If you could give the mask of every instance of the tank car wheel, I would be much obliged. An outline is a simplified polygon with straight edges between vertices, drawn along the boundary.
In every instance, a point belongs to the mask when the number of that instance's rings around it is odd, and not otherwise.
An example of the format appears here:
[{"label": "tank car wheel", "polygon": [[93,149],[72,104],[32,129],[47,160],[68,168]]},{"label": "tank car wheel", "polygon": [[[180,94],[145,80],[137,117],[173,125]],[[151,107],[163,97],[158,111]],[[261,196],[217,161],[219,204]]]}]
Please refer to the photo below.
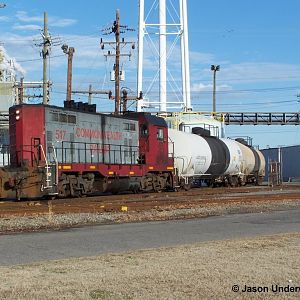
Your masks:
[{"label": "tank car wheel", "polygon": [[230,186],[233,187],[238,187],[239,183],[239,181],[237,177],[235,175],[234,177],[230,177],[229,180]]},{"label": "tank car wheel", "polygon": [[190,181],[189,183],[184,185],[184,190],[186,191],[190,190],[192,185]]}]

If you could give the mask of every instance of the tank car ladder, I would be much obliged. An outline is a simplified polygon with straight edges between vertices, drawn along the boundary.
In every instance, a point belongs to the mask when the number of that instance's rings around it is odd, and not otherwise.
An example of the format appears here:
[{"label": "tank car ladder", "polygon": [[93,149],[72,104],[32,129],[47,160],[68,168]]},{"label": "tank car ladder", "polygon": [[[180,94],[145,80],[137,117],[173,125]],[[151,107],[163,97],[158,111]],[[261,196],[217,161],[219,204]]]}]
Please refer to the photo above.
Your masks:
[{"label": "tank car ladder", "polygon": [[[46,190],[52,189],[58,186],[58,162],[55,149],[53,145],[51,147],[53,152],[54,164],[49,164],[47,157],[42,145],[39,145],[41,149],[41,151],[45,160],[46,178],[45,183],[46,181],[46,185],[42,185],[41,190],[41,191]],[[53,173],[53,167],[55,167],[55,179],[53,182],[53,176],[52,171]],[[57,195],[58,193],[57,191],[53,191],[48,195]]]}]

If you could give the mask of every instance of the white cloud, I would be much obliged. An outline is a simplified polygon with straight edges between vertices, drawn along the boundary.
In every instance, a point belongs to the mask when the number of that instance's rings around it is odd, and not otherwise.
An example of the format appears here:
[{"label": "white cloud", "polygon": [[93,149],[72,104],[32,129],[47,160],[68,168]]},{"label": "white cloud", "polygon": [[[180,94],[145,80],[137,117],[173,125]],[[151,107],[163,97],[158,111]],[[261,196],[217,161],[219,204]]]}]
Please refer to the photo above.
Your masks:
[{"label": "white cloud", "polygon": [[6,16],[0,16],[0,22],[6,22],[10,21],[10,18]]},{"label": "white cloud", "polygon": [[28,13],[24,11],[18,11],[16,14],[17,19],[22,22],[36,22],[40,23],[43,22],[43,16],[28,16]]},{"label": "white cloud", "polygon": [[[199,82],[201,83],[193,83],[191,86],[191,91],[194,92],[201,92],[206,91],[204,92],[211,91],[212,91],[213,87],[213,85],[211,84],[206,84]],[[232,87],[228,85],[224,84],[219,84],[221,85],[217,85],[216,90],[219,91],[228,91],[232,90]]]},{"label": "white cloud", "polygon": [[[77,23],[77,20],[73,19],[55,19],[51,25],[53,27],[65,27],[73,25]],[[50,20],[51,22],[51,17]]]},{"label": "white cloud", "polygon": [[[54,16],[49,16],[49,27],[66,27],[71,26],[77,23],[77,20],[73,19],[65,18],[61,18]],[[44,18],[41,14],[41,16],[29,16],[27,12],[25,11],[18,11],[16,14],[17,19],[21,22],[28,23],[32,23],[37,22],[35,23],[43,24],[44,20]],[[29,26],[33,26],[35,25],[31,25]],[[17,29],[19,28],[14,28]]]},{"label": "white cloud", "polygon": [[15,30],[25,30],[32,31],[41,30],[41,26],[37,25],[33,25],[34,24],[30,25],[14,25],[13,28]]},{"label": "white cloud", "polygon": [[210,53],[204,53],[200,52],[190,51],[190,56],[189,54],[190,59],[190,63],[191,65],[196,64],[211,64],[214,60],[214,55]]},{"label": "white cloud", "polygon": [[222,75],[222,79],[229,80],[236,83],[239,82],[247,83],[260,82],[288,81],[297,80],[300,76],[300,66],[296,64],[287,64],[275,63],[263,62],[259,63],[245,62],[238,64],[228,64],[221,69]]}]

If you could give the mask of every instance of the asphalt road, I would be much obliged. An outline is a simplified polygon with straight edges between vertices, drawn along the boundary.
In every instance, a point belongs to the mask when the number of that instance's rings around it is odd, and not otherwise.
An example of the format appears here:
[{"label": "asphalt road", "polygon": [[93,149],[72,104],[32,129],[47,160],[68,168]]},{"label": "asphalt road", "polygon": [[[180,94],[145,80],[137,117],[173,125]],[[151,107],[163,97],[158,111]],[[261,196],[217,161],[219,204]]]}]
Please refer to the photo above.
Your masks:
[{"label": "asphalt road", "polygon": [[10,265],[23,264],[46,260],[61,259],[73,257],[93,256],[105,253],[120,252],[141,249],[169,246],[199,242],[210,241],[267,235],[292,232],[300,232],[300,209],[268,213],[240,214],[189,220],[156,222],[133,223],[123,224],[92,226],[56,232],[51,232],[29,233],[6,235],[0,236],[0,265]]}]

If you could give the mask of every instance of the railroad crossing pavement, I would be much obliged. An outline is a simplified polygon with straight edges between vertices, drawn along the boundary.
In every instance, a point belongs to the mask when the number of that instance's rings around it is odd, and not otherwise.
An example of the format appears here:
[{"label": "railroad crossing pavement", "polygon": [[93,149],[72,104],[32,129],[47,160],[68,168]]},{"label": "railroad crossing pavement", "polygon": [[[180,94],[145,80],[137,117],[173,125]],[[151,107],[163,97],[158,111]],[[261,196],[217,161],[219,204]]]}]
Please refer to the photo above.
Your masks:
[{"label": "railroad crossing pavement", "polygon": [[200,219],[167,221],[90,226],[53,232],[26,233],[20,234],[4,235],[0,236],[0,266],[7,265],[23,264],[47,260],[60,259],[75,257],[92,256],[107,253],[129,251],[141,249],[172,246],[207,241],[241,238],[265,235],[294,232],[300,232],[300,209],[281,211],[266,213],[239,214],[205,218]]}]

